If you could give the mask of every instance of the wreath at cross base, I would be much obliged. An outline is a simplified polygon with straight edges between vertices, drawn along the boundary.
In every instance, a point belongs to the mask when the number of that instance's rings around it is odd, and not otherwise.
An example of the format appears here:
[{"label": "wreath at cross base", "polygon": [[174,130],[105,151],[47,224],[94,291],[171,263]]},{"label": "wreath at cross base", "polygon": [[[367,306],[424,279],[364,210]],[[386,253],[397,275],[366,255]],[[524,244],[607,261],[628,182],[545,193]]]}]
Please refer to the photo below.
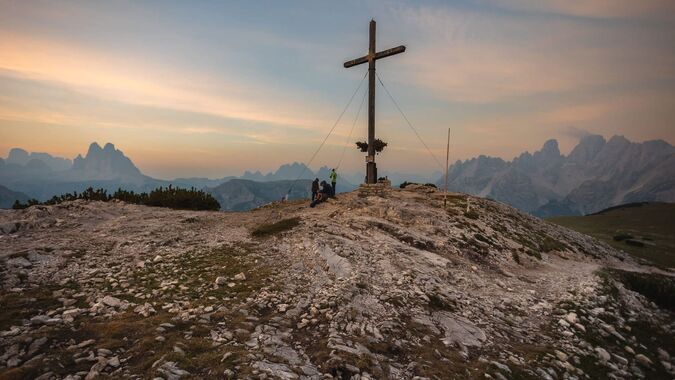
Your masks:
[{"label": "wreath at cross base", "polygon": [[[383,151],[383,150],[387,145],[387,143],[379,139],[377,139],[373,141],[375,153],[379,153]],[[368,150],[368,143],[366,142],[362,142],[358,141],[360,142],[356,142],[356,146],[360,149],[361,152],[367,152]]]}]

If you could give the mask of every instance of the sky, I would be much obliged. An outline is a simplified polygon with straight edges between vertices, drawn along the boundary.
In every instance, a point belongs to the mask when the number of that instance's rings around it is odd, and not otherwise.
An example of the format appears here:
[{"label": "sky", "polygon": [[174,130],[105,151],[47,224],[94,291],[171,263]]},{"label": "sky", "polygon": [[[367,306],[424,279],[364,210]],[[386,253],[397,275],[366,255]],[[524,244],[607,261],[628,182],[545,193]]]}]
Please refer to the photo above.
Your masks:
[{"label": "sky", "polygon": [[[16,1],[0,0],[0,157],[14,147],[71,158],[84,153],[91,142],[113,142],[146,174],[160,178],[195,176],[218,177],[241,174],[245,170],[270,171],[289,161],[307,162],[328,133],[367,71],[366,65],[344,69],[342,63],[367,53],[369,20],[377,20],[377,50],[405,44],[407,52],[377,61],[377,72],[435,158],[424,147],[379,84],[377,89],[376,135],[390,145],[377,158],[379,170],[427,173],[444,169],[447,132],[450,127],[450,162],[483,154],[510,159],[524,151],[537,151],[547,139],[556,138],[563,153],[568,153],[583,134],[622,135],[633,141],[661,139],[675,145],[675,0],[581,0],[367,1]],[[342,119],[310,166],[336,166],[345,171],[363,170],[364,156],[353,143],[367,137],[365,106],[356,118],[365,89],[363,85]]]}]

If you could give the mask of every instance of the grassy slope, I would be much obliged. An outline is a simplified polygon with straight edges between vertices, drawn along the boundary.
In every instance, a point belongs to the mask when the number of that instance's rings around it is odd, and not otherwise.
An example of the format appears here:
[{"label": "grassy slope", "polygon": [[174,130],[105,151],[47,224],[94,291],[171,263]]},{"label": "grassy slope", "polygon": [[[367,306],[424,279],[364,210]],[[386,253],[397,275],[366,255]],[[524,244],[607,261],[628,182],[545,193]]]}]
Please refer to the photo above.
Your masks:
[{"label": "grassy slope", "polygon": [[[675,268],[675,203],[650,203],[637,207],[631,207],[619,208],[593,215],[586,216],[554,217],[547,220],[589,235],[606,242],[614,247],[625,251],[637,257],[645,259],[659,266],[671,268]],[[623,241],[615,241],[613,237],[621,233],[627,233],[640,240],[654,244],[643,247],[630,246]]]}]

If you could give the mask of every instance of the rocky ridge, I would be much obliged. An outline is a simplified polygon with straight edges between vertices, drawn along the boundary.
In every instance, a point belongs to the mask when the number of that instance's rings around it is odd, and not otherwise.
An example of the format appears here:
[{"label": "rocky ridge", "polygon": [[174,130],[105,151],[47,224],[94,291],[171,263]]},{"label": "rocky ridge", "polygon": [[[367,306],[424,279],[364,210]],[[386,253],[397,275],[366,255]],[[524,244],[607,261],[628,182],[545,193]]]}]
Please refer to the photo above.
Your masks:
[{"label": "rocky ridge", "polygon": [[[675,147],[662,140],[647,141],[640,143],[632,142],[621,136],[614,136],[607,140],[599,135],[584,136],[567,156],[561,154],[556,140],[548,140],[539,151],[523,153],[511,161],[505,161],[500,158],[482,156],[464,161],[458,161],[450,167],[448,177],[450,190],[492,198],[511,205],[519,209],[541,217],[561,215],[579,215],[593,213],[612,206],[639,201],[675,202]],[[444,177],[437,184],[444,185]]]},{"label": "rocky ridge", "polygon": [[[545,222],[493,201],[453,193],[445,210],[441,194],[413,187],[405,191],[395,191],[387,198],[360,198],[350,193],[310,210],[304,202],[279,203],[244,213],[174,211],[126,204],[76,201],[48,207],[36,206],[23,210],[0,211],[1,298],[0,327],[0,377],[52,379],[135,378],[233,378],[330,379],[489,378],[506,379],[673,378],[673,312],[662,309],[602,271],[605,266],[635,271],[653,271],[594,239]],[[271,232],[252,236],[262,224]],[[295,216],[300,223],[286,223]]]}]

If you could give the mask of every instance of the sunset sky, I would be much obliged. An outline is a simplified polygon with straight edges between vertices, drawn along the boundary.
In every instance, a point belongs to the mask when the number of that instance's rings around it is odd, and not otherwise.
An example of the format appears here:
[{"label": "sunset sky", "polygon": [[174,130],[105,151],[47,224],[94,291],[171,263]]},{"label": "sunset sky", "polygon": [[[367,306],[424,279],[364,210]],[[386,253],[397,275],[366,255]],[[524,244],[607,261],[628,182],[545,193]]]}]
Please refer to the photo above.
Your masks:
[{"label": "sunset sky", "polygon": [[[5,157],[12,146],[71,158],[85,152],[90,142],[111,142],[128,155],[145,174],[161,178],[184,176],[222,177],[248,170],[268,171],[290,161],[306,162],[320,143],[365,74],[366,65],[345,69],[342,62],[366,54],[369,19],[378,21],[378,50],[405,44],[406,53],[378,61],[378,73],[439,160],[444,161],[447,127],[451,128],[451,161],[485,154],[509,159],[523,151],[536,151],[548,138],[556,138],[566,154],[584,133],[619,134],[635,141],[662,139],[675,145],[675,0],[541,0],[409,1],[194,1],[0,1],[0,156]],[[381,170],[430,172],[440,170],[379,87],[377,95],[377,134],[390,145],[378,159]],[[312,166],[337,165],[361,98],[360,94]],[[360,171],[364,158],[352,143],[366,136],[366,119],[363,111],[340,168]]]}]

